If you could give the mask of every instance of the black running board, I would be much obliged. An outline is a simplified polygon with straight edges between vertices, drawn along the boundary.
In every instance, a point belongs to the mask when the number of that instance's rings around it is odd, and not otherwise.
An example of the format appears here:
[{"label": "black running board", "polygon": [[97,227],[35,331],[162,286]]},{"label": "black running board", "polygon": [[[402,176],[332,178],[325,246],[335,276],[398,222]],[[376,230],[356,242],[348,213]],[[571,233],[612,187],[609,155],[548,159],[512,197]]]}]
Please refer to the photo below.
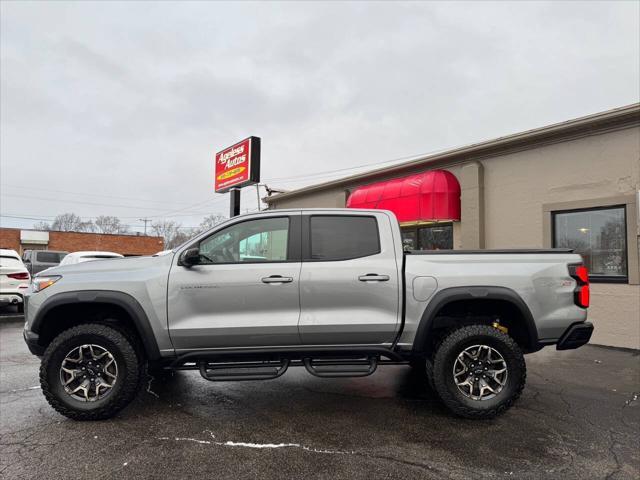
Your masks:
[{"label": "black running board", "polygon": [[371,356],[364,359],[359,359],[323,358],[317,359],[307,358],[303,359],[304,366],[309,373],[317,377],[328,378],[353,377],[362,377],[371,375],[376,371],[378,363],[378,357]]},{"label": "black running board", "polygon": [[325,357],[342,358],[367,357],[374,356],[389,359],[389,362],[382,360],[377,363],[407,363],[407,360],[398,353],[386,347],[370,346],[325,346],[301,346],[294,349],[273,347],[269,348],[247,348],[192,351],[178,355],[168,367],[178,369],[186,363],[194,363],[198,364],[203,361],[227,363],[244,362],[259,362],[286,359],[293,361],[308,358],[319,359]]},{"label": "black running board", "polygon": [[290,363],[288,359],[282,359],[278,361],[248,362],[238,362],[234,363],[224,362],[215,362],[201,361],[198,363],[201,376],[208,381],[230,381],[253,380],[266,380],[278,378],[286,372]]}]

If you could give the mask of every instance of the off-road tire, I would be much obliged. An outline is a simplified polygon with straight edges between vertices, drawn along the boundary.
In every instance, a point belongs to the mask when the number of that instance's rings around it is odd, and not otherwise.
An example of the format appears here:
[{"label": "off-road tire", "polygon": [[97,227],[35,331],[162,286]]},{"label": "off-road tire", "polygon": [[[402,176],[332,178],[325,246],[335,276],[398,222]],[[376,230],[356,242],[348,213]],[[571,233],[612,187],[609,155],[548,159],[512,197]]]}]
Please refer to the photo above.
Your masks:
[{"label": "off-road tire", "polygon": [[[143,373],[142,362],[138,356],[133,342],[120,331],[104,324],[82,324],[64,331],[54,338],[44,352],[40,369],[40,381],[42,390],[48,402],[55,410],[71,419],[83,421],[101,420],[110,418],[129,404],[135,397],[138,391]],[[60,379],[60,368],[65,357],[71,350],[83,344],[96,344],[106,349],[114,356],[118,369],[118,376],[111,392],[105,397],[92,402],[83,402],[75,399],[65,392]]]},{"label": "off-road tire", "polygon": [[[451,411],[460,416],[472,419],[490,419],[507,411],[520,396],[526,381],[526,367],[523,354],[515,341],[506,334],[490,326],[484,325],[472,325],[460,328],[450,333],[442,342],[435,353],[432,376],[435,388],[443,402]],[[508,374],[506,384],[495,397],[485,400],[474,400],[463,395],[455,384],[453,377],[453,365],[459,354],[466,348],[477,344],[487,345],[498,351],[502,356],[507,364]]]}]

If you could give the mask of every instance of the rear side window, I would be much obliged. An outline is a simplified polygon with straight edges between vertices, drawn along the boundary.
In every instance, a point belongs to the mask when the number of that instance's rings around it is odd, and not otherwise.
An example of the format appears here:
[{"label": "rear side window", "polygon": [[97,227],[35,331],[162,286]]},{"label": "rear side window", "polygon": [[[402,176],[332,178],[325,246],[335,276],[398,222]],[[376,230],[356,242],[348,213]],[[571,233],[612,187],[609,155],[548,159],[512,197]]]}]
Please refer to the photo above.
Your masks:
[{"label": "rear side window", "polygon": [[380,244],[376,217],[343,215],[337,216],[310,216],[310,260],[325,261],[344,260],[368,256],[380,253]]},{"label": "rear side window", "polygon": [[59,263],[67,254],[58,252],[41,251],[37,253],[37,261],[44,263]]}]

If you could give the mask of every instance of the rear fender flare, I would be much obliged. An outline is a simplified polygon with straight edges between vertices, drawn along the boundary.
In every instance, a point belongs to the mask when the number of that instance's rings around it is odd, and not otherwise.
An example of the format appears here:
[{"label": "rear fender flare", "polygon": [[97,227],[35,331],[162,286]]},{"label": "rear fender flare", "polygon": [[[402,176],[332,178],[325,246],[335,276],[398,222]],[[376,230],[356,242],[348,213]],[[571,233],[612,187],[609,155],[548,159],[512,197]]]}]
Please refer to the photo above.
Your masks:
[{"label": "rear fender flare", "polygon": [[533,316],[528,306],[517,292],[507,287],[489,286],[466,286],[464,287],[453,287],[444,289],[436,293],[423,312],[413,344],[413,349],[415,353],[421,352],[428,339],[431,328],[438,312],[449,303],[461,300],[500,300],[509,302],[521,312],[528,335],[528,348],[536,351],[538,343],[538,335]]}]

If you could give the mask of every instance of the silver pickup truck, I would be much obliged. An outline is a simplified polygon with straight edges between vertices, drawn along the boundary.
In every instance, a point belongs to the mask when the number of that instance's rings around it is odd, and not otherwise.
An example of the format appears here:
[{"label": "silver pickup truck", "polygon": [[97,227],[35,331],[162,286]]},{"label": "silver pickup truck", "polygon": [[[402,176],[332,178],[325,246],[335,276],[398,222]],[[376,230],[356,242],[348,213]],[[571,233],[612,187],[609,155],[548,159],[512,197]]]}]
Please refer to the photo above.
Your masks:
[{"label": "silver pickup truck", "polygon": [[292,366],[301,366],[317,377],[369,376],[381,365],[406,364],[421,370],[424,379],[454,413],[469,418],[490,418],[507,410],[520,395],[525,383],[526,369],[523,355],[553,344],[558,349],[574,349],[588,342],[594,326],[586,322],[590,283],[581,257],[566,250],[403,251],[400,228],[392,212],[377,210],[307,209],[271,211],[236,217],[196,237],[179,248],[151,257],[114,259],[55,268],[33,279],[27,298],[24,337],[32,353],[42,357],[40,376],[43,393],[55,410],[78,421],[109,418],[132,401],[148,372],[195,369],[209,381],[276,379]]}]

